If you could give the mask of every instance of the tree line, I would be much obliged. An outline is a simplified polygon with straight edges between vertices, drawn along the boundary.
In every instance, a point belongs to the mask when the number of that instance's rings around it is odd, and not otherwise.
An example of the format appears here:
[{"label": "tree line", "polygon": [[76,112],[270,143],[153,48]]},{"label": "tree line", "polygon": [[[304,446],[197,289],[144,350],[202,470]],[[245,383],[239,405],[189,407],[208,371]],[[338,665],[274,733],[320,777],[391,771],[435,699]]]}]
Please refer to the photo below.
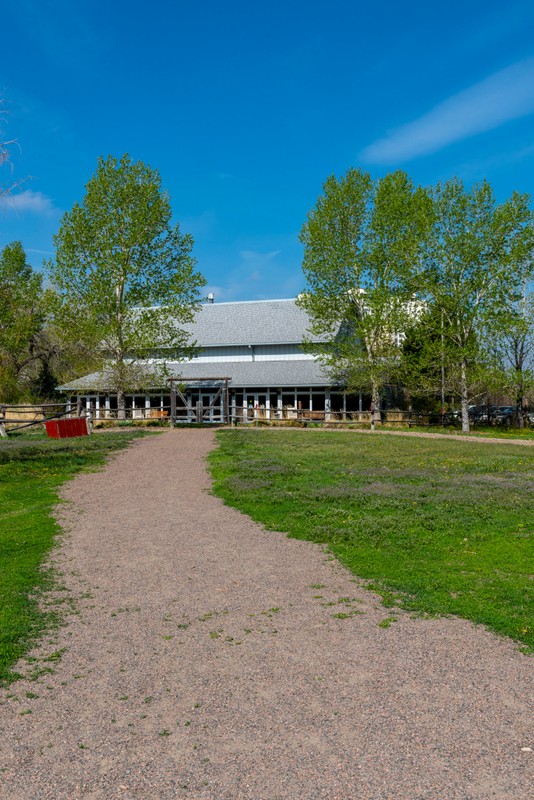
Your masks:
[{"label": "tree line", "polygon": [[28,265],[21,243],[8,244],[0,256],[0,403],[51,395],[59,382],[102,369],[101,388],[117,393],[119,418],[125,414],[125,393],[159,387],[166,376],[165,364],[150,360],[159,350],[169,358],[185,359],[194,351],[184,326],[193,320],[205,280],[196,269],[192,238],[173,223],[170,199],[162,188],[159,173],[142,162],[133,162],[127,154],[120,159],[100,157],[96,172],[88,182],[83,200],[63,216],[55,241],[55,258],[44,265],[46,279]]},{"label": "tree line", "polygon": [[376,414],[386,385],[402,386],[407,404],[444,410],[460,405],[463,431],[469,431],[469,405],[490,394],[513,397],[518,425],[525,423],[527,403],[534,388],[534,220],[527,195],[514,192],[504,203],[497,203],[492,187],[485,181],[468,189],[456,178],[429,188],[416,186],[407,174],[398,170],[377,181],[360,169],[350,169],[342,178],[330,177],[302,229],[301,240],[304,246],[303,270],[308,284],[298,300],[312,318],[309,346],[333,376],[352,390],[370,392]]},{"label": "tree line", "polygon": [[[332,375],[350,391],[370,393],[376,414],[386,386],[400,386],[409,407],[443,410],[460,405],[463,430],[469,429],[469,404],[491,394],[514,398],[519,425],[534,390],[534,223],[528,195],[516,193],[500,204],[487,181],[467,189],[457,178],[429,188],[416,186],[406,173],[398,171],[376,180],[360,169],[350,169],[342,178],[330,177],[302,229],[306,286],[298,301],[310,316],[309,347]],[[184,327],[193,319],[204,282],[192,254],[193,240],[173,222],[170,201],[157,171],[126,156],[101,158],[81,201],[63,216],[55,241],[55,258],[45,264],[44,276],[31,268],[19,241],[6,246],[0,256],[0,403],[53,395],[56,384],[92,370],[104,370],[104,388],[117,393],[119,416],[124,412],[124,394],[160,386],[166,375],[163,360],[150,360],[155,354],[182,360],[194,352]]]}]

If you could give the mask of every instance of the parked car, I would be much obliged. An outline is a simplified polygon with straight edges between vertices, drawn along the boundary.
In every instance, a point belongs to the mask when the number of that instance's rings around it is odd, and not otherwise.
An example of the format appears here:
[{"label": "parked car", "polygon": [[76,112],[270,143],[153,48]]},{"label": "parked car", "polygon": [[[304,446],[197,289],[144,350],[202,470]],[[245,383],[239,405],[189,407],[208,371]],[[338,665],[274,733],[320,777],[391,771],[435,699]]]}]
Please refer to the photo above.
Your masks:
[{"label": "parked car", "polygon": [[514,421],[514,417],[516,413],[516,406],[501,406],[496,409],[494,416],[495,424],[499,425],[510,426]]},{"label": "parked car", "polygon": [[485,410],[485,406],[481,405],[472,405],[468,407],[468,415],[471,421],[478,421],[480,417],[484,414]]},{"label": "parked car", "polygon": [[469,407],[469,417],[472,422],[476,424],[484,423],[489,424],[494,422],[494,417],[497,410],[497,406],[489,406],[485,404],[483,405],[474,405]]}]

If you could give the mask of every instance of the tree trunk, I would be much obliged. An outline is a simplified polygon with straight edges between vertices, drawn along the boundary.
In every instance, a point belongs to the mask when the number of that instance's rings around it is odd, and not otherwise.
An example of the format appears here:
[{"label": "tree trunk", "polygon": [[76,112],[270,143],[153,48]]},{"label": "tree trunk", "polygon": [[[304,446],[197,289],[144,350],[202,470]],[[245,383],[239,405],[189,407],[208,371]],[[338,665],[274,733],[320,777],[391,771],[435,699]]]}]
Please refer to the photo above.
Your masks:
[{"label": "tree trunk", "polygon": [[522,375],[520,375],[519,386],[519,390],[517,394],[516,405],[516,416],[517,418],[516,423],[520,429],[525,427],[524,395]]},{"label": "tree trunk", "polygon": [[462,359],[461,366],[461,408],[462,432],[467,433],[470,431],[470,426],[468,410],[468,398],[467,375],[467,364],[465,359]]},{"label": "tree trunk", "polygon": [[373,430],[375,425],[381,423],[380,402],[380,396],[378,384],[374,383],[372,385],[372,393],[371,416],[371,426]]},{"label": "tree trunk", "polygon": [[120,420],[126,420],[125,400],[125,396],[124,391],[118,389],[117,396],[117,418]]}]

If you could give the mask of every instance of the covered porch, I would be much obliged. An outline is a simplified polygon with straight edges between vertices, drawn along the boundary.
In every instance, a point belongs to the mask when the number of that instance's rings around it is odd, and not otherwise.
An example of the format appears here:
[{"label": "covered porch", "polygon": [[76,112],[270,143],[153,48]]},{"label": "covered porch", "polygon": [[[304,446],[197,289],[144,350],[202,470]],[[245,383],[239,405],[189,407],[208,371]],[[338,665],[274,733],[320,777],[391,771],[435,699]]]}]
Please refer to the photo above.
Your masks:
[{"label": "covered porch", "polygon": [[[203,422],[221,422],[221,418],[228,416],[228,421],[243,424],[258,421],[295,420],[339,421],[352,420],[366,420],[369,412],[369,398],[363,394],[355,395],[328,386],[257,387],[253,386],[228,389],[228,409],[225,413],[223,393],[217,396],[219,389],[215,386],[187,386],[176,397],[175,415],[173,415],[171,392],[153,392],[129,394],[125,395],[125,420],[165,420],[173,417],[179,422],[198,422],[198,412],[200,408]],[[92,391],[71,395],[69,401],[79,414],[87,413],[95,420],[118,420],[117,393]]]}]

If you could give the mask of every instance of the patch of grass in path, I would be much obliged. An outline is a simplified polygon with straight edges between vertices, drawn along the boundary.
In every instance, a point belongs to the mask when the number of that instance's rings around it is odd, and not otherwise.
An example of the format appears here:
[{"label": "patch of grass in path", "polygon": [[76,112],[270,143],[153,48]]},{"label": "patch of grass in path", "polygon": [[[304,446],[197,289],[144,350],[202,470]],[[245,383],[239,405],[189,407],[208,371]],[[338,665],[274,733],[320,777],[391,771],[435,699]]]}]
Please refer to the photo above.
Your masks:
[{"label": "patch of grass in path", "polygon": [[407,609],[430,614],[454,614],[481,624],[534,650],[534,449],[517,446],[389,436],[349,435],[340,432],[274,431],[222,431],[217,434],[220,447],[210,455],[216,493],[227,502],[273,530],[282,530],[294,537],[328,544],[333,553],[356,574],[366,579],[388,600]]},{"label": "patch of grass in path", "polygon": [[103,464],[107,454],[125,446],[133,439],[144,434],[130,432],[103,434],[64,440],[50,440],[39,434],[22,435],[0,441],[0,683],[8,683],[17,677],[10,669],[48,625],[53,622],[53,614],[39,611],[37,599],[39,592],[52,585],[53,575],[40,567],[52,546],[59,527],[50,514],[59,500],[57,490],[63,483],[77,472]]}]

